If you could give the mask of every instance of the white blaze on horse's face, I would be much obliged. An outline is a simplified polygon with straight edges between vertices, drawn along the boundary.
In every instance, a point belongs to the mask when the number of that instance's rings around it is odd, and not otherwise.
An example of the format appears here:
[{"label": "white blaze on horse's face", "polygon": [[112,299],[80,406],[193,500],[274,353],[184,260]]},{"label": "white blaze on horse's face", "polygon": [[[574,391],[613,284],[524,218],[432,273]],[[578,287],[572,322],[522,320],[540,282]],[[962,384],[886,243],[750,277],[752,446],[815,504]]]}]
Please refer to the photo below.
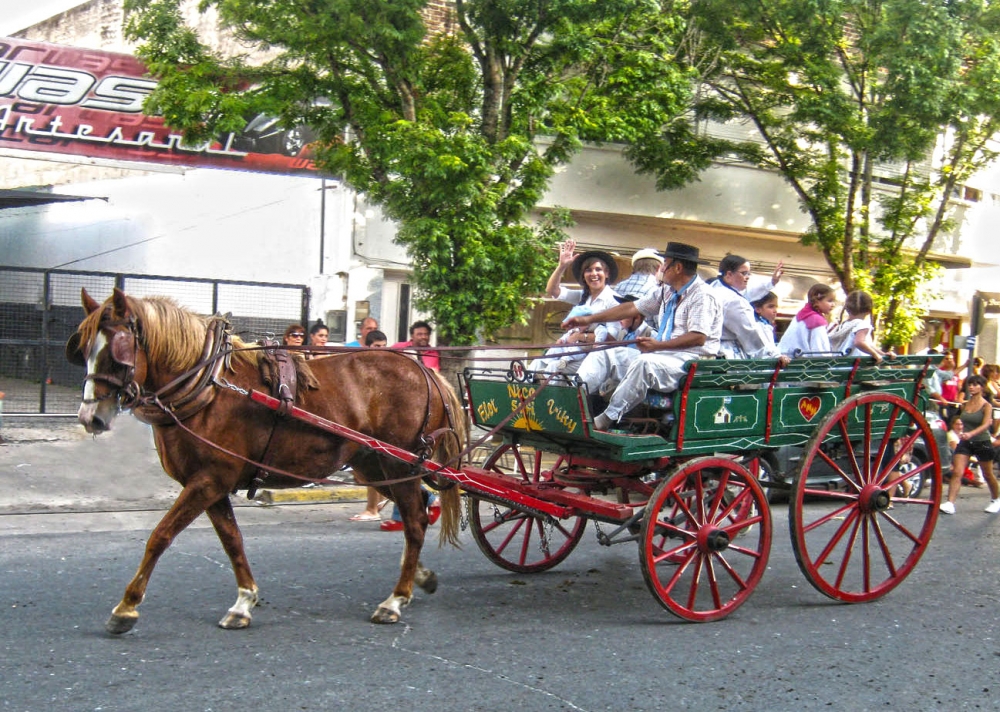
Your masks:
[{"label": "white blaze on horse's face", "polygon": [[[86,365],[88,376],[96,372],[97,361],[100,351],[107,346],[108,341],[103,332],[99,331],[90,350],[89,356]],[[96,398],[95,384],[94,380],[88,378],[85,382],[84,386],[83,397],[85,401],[94,401]]]},{"label": "white blaze on horse's face", "polygon": [[[78,421],[84,426],[88,433],[97,433],[109,430],[111,422],[117,413],[117,401],[113,398],[106,398],[102,400],[97,400],[95,381],[91,378],[87,378],[84,383],[83,400],[78,412]],[[90,351],[86,366],[88,376],[97,372],[98,358],[102,350],[108,346],[108,341],[103,332],[98,332]]]}]

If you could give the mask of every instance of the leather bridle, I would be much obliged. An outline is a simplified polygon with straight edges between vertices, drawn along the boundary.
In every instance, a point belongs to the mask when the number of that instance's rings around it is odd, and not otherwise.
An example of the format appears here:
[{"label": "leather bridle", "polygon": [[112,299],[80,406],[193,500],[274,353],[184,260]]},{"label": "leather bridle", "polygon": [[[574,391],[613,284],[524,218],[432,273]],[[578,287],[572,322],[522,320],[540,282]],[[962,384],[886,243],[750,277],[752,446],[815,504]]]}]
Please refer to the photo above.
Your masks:
[{"label": "leather bridle", "polygon": [[[133,407],[140,401],[142,389],[136,378],[136,365],[141,347],[138,326],[133,316],[125,319],[101,320],[97,331],[108,333],[108,350],[111,360],[124,373],[120,377],[111,373],[87,373],[84,378],[84,385],[87,380],[112,386],[112,390],[105,395],[94,398],[83,398],[83,404],[91,404],[113,398],[117,399],[121,408],[126,409]],[[86,366],[90,356],[89,351],[84,353],[80,344],[80,336],[78,331],[70,337],[66,347],[67,358],[71,363]],[[124,325],[127,329],[116,329]]]}]

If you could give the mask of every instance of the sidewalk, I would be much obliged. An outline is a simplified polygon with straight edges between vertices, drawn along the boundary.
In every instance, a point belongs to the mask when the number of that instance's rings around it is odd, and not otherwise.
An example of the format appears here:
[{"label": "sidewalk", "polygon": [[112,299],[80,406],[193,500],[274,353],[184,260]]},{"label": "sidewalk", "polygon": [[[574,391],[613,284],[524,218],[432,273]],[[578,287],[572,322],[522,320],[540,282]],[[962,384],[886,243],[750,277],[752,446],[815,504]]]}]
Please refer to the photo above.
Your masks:
[{"label": "sidewalk", "polygon": [[[0,513],[35,513],[59,511],[85,512],[124,509],[167,509],[176,497],[180,487],[163,472],[153,445],[151,428],[124,413],[116,419],[112,430],[95,438],[88,435],[74,418],[4,416],[0,436]],[[363,486],[328,485],[285,490],[260,490],[255,502],[246,501],[245,492],[233,497],[234,505],[255,506],[262,504],[344,502],[364,502],[366,490]],[[354,482],[349,472],[340,472],[338,481]]]}]

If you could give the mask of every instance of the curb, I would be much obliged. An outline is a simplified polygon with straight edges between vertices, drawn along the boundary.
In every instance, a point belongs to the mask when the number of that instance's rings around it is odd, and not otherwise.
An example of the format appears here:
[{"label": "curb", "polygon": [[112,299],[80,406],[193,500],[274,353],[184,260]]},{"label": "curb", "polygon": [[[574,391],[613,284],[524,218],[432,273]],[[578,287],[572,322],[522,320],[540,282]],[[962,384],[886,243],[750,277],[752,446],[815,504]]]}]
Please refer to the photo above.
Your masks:
[{"label": "curb", "polygon": [[342,502],[353,501],[365,501],[367,494],[366,487],[350,486],[335,486],[326,486],[286,489],[278,490],[262,489],[253,500],[263,504]]}]

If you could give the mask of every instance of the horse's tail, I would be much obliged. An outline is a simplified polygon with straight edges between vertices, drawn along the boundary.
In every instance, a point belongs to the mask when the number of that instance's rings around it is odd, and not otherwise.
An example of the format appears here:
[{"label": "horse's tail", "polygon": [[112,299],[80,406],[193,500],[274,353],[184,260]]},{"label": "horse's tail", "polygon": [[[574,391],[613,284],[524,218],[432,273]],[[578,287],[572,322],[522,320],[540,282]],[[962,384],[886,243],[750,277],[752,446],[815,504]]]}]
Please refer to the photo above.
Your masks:
[{"label": "horse's tail", "polygon": [[[435,459],[439,462],[448,464],[450,468],[461,469],[463,462],[459,457],[468,442],[468,420],[460,399],[454,389],[442,375],[435,373],[441,386],[441,392],[451,413],[451,422],[455,437],[441,437]],[[447,543],[460,548],[458,537],[459,533],[461,509],[461,491],[456,484],[439,492],[441,511],[439,543],[440,547]]]}]

